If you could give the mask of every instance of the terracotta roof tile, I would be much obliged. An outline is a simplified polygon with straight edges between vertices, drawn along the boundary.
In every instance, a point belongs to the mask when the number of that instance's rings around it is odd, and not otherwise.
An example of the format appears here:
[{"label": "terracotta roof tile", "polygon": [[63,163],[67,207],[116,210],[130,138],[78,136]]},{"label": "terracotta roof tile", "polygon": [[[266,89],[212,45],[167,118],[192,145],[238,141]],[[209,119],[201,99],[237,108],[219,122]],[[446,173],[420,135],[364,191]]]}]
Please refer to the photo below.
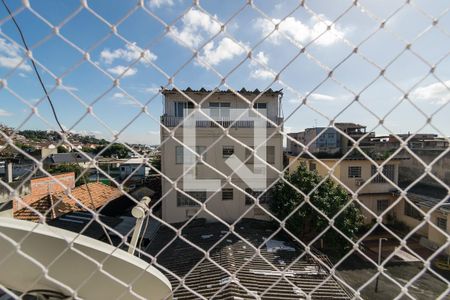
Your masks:
[{"label": "terracotta roof tile", "polygon": [[[87,208],[95,210],[122,196],[122,192],[118,189],[99,182],[94,182],[74,188],[70,193],[73,197],[70,197],[63,192],[50,195],[29,195],[24,197],[33,196],[28,198],[29,205],[30,206],[14,211],[14,217],[20,219],[37,222],[40,220],[39,215],[34,211],[37,211],[47,218],[53,219],[65,214],[76,211],[85,211]],[[31,200],[35,201],[29,202]]]}]

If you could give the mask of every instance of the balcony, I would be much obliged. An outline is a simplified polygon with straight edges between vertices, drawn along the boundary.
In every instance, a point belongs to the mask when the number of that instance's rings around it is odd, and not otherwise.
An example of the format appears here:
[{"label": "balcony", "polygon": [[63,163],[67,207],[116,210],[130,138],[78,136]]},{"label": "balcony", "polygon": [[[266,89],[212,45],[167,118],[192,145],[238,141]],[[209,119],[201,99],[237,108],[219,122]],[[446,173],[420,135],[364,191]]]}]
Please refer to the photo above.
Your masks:
[{"label": "balcony", "polygon": [[[178,117],[166,115],[162,115],[161,118],[161,122],[164,126],[169,127],[174,127],[181,123],[184,117]],[[250,120],[240,120],[235,122],[232,126],[232,128],[254,128],[254,121]],[[218,128],[217,124],[211,121],[205,120],[196,120],[196,128]],[[216,119],[217,123],[226,128],[231,126],[234,121],[230,119],[222,118],[220,120]],[[280,117],[273,118],[268,118],[278,125],[282,124],[284,119]],[[275,127],[272,123],[266,122],[267,128],[273,128]]]}]

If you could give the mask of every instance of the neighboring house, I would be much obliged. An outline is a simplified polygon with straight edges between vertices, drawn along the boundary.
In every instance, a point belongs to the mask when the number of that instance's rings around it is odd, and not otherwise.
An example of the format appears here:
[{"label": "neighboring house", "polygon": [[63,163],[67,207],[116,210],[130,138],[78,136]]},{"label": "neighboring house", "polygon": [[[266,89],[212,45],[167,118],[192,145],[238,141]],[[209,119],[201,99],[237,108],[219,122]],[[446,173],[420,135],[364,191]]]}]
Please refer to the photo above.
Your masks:
[{"label": "neighboring house", "polygon": [[13,214],[14,218],[36,222],[40,221],[40,215],[44,216],[47,220],[52,220],[67,214],[80,211],[87,211],[91,210],[96,211],[113,201],[122,197],[122,192],[118,189],[99,182],[94,182],[76,187],[70,190],[70,194],[63,191],[55,192],[33,197],[33,201],[26,206],[13,210]]},{"label": "neighboring house", "polygon": [[[425,184],[419,183],[411,187],[407,192],[407,197],[409,201],[404,198],[395,206],[395,218],[408,226],[410,230],[416,228],[420,223],[424,221],[424,214],[428,212],[437,205],[439,207],[433,211],[430,216],[429,222],[432,223],[446,234],[444,234],[434,227],[427,223],[418,227],[415,233],[422,236],[421,244],[434,251],[447,242],[450,231],[450,200],[448,190],[442,186],[439,188]],[[445,249],[447,254],[450,254],[450,246]],[[423,213],[417,210],[420,209]],[[442,201],[443,203],[438,205]]]},{"label": "neighboring house", "polygon": [[[254,145],[254,126],[252,121],[230,120],[230,109],[249,109],[249,104],[231,91],[208,91],[204,89],[194,91],[188,88],[182,94],[175,90],[162,90],[165,100],[164,109],[164,114],[161,118],[161,163],[162,173],[170,179],[162,178],[162,217],[165,221],[173,223],[186,221],[201,208],[198,204],[180,191],[175,189],[170,181],[178,180],[177,189],[182,189],[182,178],[178,178],[183,174],[184,147],[176,141],[184,139],[181,126],[171,136],[170,131],[184,120],[184,109],[193,108],[194,104],[183,95],[184,94],[197,103],[203,100],[200,107],[211,109],[212,116],[221,126],[228,127],[234,121],[233,126],[229,130],[229,135],[251,148],[259,145]],[[234,155],[242,161],[248,160],[245,166],[254,172],[254,158],[251,151],[224,134],[224,130],[211,121],[196,121],[196,153],[203,153],[203,159],[210,167],[203,163],[195,161],[193,153],[187,160],[196,165],[192,170],[197,179],[218,179],[224,187],[214,193],[200,190],[186,192],[202,203],[211,196],[206,207],[212,214],[207,213],[203,210],[198,216],[211,221],[217,216],[229,222],[234,221],[243,215],[254,201],[247,195],[260,196],[260,204],[266,203],[269,197],[268,193],[261,195],[262,191],[251,190],[241,177],[234,173],[232,169],[225,162],[228,158]],[[259,90],[248,91],[244,90],[239,91],[240,95],[251,101],[258,97],[253,106],[266,114],[266,118],[277,124],[282,124],[281,111],[281,104],[282,92],[269,90],[260,96]],[[282,170],[283,144],[283,137],[272,124],[267,123],[267,133],[268,139],[266,143],[266,162],[277,170]],[[254,207],[244,217],[266,219],[267,215],[260,208]],[[271,183],[278,178],[278,172],[267,166],[267,183]],[[226,182],[224,175],[231,176],[231,181],[237,188]],[[206,151],[206,147],[212,147]]]},{"label": "neighboring house", "polygon": [[[361,207],[361,210],[365,218],[365,222],[369,223],[379,215],[397,199],[397,195],[398,189],[379,174],[369,181],[372,176],[376,174],[376,167],[368,160],[364,158],[344,158],[340,163],[338,158],[322,159],[318,163],[315,159],[302,157],[298,158],[289,155],[290,172],[295,171],[301,163],[311,171],[316,171],[319,175],[324,177],[329,174],[329,169],[334,168],[333,174],[336,178],[329,177],[343,186],[346,186],[349,190],[354,192],[358,190],[358,200],[367,208]],[[401,158],[393,158],[383,167],[383,174],[388,178],[396,185],[398,184],[398,169]],[[382,164],[384,160],[374,160],[378,165]],[[368,182],[364,187],[361,186]]]},{"label": "neighboring house", "polygon": [[296,141],[287,138],[287,152],[293,155],[297,155],[301,153],[303,149],[302,145],[308,145],[308,151],[313,154],[318,154],[318,153],[338,156],[344,154],[349,151],[353,144],[353,143],[349,138],[356,140],[361,139],[365,134],[366,136],[359,142],[361,147],[368,147],[372,145],[370,138],[375,136],[374,132],[366,133],[366,126],[353,123],[336,123],[335,127],[322,127],[306,128],[304,131],[295,133],[289,133],[290,137]]},{"label": "neighboring house", "polygon": [[90,153],[81,154],[77,152],[71,152],[67,153],[62,153],[52,154],[45,158],[43,161],[44,168],[46,168],[63,164],[77,164],[83,168],[88,168],[91,164],[91,159],[93,159],[94,155]]},{"label": "neighboring house", "polygon": [[121,179],[125,179],[131,176],[130,180],[140,180],[145,178],[149,174],[150,168],[146,163],[148,162],[148,159],[144,158],[139,158],[135,157],[137,158],[131,158],[121,163],[120,164],[120,177]]}]

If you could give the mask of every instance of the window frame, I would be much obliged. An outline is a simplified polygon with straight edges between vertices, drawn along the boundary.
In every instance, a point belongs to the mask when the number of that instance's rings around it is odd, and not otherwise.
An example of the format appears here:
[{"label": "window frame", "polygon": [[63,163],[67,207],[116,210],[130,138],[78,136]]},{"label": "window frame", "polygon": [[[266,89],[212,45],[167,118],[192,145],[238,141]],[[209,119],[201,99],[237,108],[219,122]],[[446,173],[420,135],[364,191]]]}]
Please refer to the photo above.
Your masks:
[{"label": "window frame", "polygon": [[[356,178],[360,179],[362,175],[362,167],[360,166],[348,166],[348,178]],[[356,174],[353,174],[352,170],[358,170]]]},{"label": "window frame", "polygon": [[[222,156],[223,158],[227,158],[231,157],[234,153],[234,147],[233,145],[229,146],[231,145],[223,145],[222,148]],[[231,148],[232,152],[231,154],[225,154],[225,150],[230,150]]]},{"label": "window frame", "polygon": [[[222,194],[222,201],[230,201],[234,200],[234,189],[232,188],[222,188],[221,192]],[[228,197],[225,197],[225,195],[228,195]],[[231,197],[229,197],[230,195],[231,193]],[[227,193],[229,194],[226,194]]]},{"label": "window frame", "polygon": [[404,203],[404,214],[409,217],[420,221],[423,220],[422,214],[414,207],[408,202],[406,200]]},{"label": "window frame", "polygon": [[[446,231],[447,231],[447,220],[446,218],[438,217],[436,219],[436,223],[437,227],[438,227],[443,230]],[[441,225],[445,224],[444,225],[444,226]]]},{"label": "window frame", "polygon": [[[176,191],[177,208],[178,207],[199,207],[200,205],[179,191]],[[184,192],[187,194],[201,202],[205,202],[207,195],[206,191],[190,191],[188,192]]]},{"label": "window frame", "polygon": [[378,199],[377,202],[377,212],[381,213],[385,211],[389,206],[389,200],[387,199]]}]

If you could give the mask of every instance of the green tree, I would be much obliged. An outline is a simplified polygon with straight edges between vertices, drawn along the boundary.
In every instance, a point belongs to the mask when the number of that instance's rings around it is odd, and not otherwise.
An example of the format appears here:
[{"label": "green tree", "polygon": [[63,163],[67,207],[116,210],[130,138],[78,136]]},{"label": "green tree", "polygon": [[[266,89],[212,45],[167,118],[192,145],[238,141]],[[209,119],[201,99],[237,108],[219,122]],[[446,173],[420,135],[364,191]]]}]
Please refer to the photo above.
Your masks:
[{"label": "green tree", "polygon": [[60,145],[60,146],[57,147],[57,152],[60,153],[68,153],[69,151],[64,147]]},{"label": "green tree", "polygon": [[[126,158],[128,155],[129,149],[127,148],[122,144],[118,143],[114,143],[104,151],[101,155],[105,157],[111,157],[116,156],[119,158]],[[95,149],[96,154],[103,150],[104,146],[100,146]]]},{"label": "green tree", "polygon": [[[309,203],[305,203],[305,197],[284,181],[280,181],[273,187],[273,199],[271,202],[271,209],[279,219],[283,219],[296,209],[299,205],[303,204],[295,213],[286,220],[286,228],[299,237],[304,238],[308,236],[313,237],[323,231],[329,224],[328,220],[313,208]],[[315,172],[308,171],[305,166],[301,165],[296,171],[290,174],[285,175],[286,180],[301,191],[306,195],[313,191],[309,196],[309,201],[319,210],[330,219],[336,215],[342,208],[350,200],[346,191],[340,186],[331,180],[327,179],[319,185],[323,178]],[[351,239],[355,237],[358,230],[362,224],[363,218],[360,211],[353,202],[344,209],[334,221],[334,226]],[[351,244],[345,241],[344,237],[334,229],[329,228],[322,237],[325,242],[325,248],[334,249],[341,253],[346,250]]]}]

